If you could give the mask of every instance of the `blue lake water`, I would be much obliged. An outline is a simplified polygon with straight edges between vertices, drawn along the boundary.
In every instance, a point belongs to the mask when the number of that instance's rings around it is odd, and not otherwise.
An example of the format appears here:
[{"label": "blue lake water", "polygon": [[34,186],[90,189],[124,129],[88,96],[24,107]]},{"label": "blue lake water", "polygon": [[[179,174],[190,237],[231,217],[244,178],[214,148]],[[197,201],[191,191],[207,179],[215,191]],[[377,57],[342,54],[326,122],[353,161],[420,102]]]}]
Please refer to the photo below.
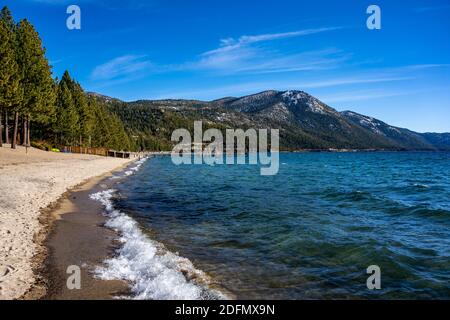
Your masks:
[{"label": "blue lake water", "polygon": [[[189,259],[195,267],[209,275],[219,287],[241,299],[325,299],[360,298],[398,299],[415,298],[450,298],[450,153],[281,153],[280,158],[280,171],[276,176],[261,176],[257,165],[190,165],[174,166],[169,156],[157,156],[145,162],[139,171],[121,182],[117,187],[119,196],[114,200],[114,206],[137,221],[147,236],[163,244],[168,250]],[[381,269],[381,290],[368,290],[366,268],[371,265],[378,265]]]}]

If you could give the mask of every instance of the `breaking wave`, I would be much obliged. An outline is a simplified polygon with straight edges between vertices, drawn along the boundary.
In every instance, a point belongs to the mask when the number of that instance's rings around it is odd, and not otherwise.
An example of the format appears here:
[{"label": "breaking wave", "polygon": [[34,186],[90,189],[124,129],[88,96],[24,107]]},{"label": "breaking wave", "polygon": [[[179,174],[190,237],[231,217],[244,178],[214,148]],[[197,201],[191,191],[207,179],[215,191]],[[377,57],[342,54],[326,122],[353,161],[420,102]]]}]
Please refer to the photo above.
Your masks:
[{"label": "breaking wave", "polygon": [[[124,280],[130,283],[132,295],[127,298],[136,299],[174,300],[181,299],[189,300],[208,299],[229,299],[225,294],[210,287],[213,281],[203,272],[195,268],[191,261],[167,250],[164,245],[151,239],[142,232],[137,221],[119,210],[114,208],[113,201],[115,190],[110,189],[90,195],[91,199],[101,202],[104,207],[104,214],[107,218],[105,226],[118,232],[121,245],[117,250],[115,256],[105,261],[103,266],[95,268],[95,277],[106,280]],[[133,167],[124,173],[130,175],[138,171],[146,159],[142,159]]]},{"label": "breaking wave", "polygon": [[136,160],[135,166],[132,167],[126,170],[124,173],[127,176],[129,176],[137,172],[143,164],[147,159],[146,157],[145,157],[141,159],[137,161]]}]

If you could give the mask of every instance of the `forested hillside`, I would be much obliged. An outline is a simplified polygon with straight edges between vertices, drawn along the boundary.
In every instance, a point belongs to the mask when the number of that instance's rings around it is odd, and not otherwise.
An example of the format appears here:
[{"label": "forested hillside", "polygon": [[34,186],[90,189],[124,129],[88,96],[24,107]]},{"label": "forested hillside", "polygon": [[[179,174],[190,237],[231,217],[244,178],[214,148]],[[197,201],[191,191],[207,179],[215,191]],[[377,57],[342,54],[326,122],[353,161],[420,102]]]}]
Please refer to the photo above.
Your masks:
[{"label": "forested hillside", "polygon": [[303,91],[279,91],[271,90],[238,98],[230,97],[208,102],[192,100],[141,100],[133,102],[125,102],[95,93],[85,93],[79,83],[66,71],[60,80],[53,77],[51,67],[45,55],[45,49],[38,33],[26,19],[16,23],[7,7],[0,12],[0,145],[5,141],[15,148],[17,144],[32,145],[47,149],[69,146],[102,147],[118,150],[150,150],[154,151],[171,150],[174,143],[170,139],[174,129],[185,128],[193,132],[194,121],[203,120],[204,129],[217,128],[225,133],[225,129],[280,129],[280,149],[285,150],[319,150],[342,149],[373,150],[450,150],[450,134],[427,133],[423,134],[389,125],[379,120],[349,111],[339,112]]},{"label": "forested hillside", "polygon": [[65,72],[61,80],[53,79],[51,67],[45,55],[45,50],[39,35],[32,25],[25,19],[15,22],[8,8],[4,7],[0,14],[0,148],[5,141],[14,149],[18,143],[27,146],[34,145],[48,148],[68,146],[104,147],[120,150],[135,150],[135,145],[126,132],[121,121],[115,114],[111,113],[105,105],[88,96],[77,82],[71,79],[69,72]]},{"label": "forested hillside", "polygon": [[136,138],[139,148],[154,150],[170,150],[173,143],[169,140],[174,129],[187,128],[193,135],[193,123],[197,120],[203,120],[204,130],[211,128],[221,129],[225,135],[226,128],[280,129],[280,149],[285,150],[322,150],[337,149],[382,150],[402,151],[407,150],[450,150],[449,134],[423,134],[389,125],[379,120],[349,111],[339,112],[303,91],[277,91],[272,90],[238,98],[229,97],[209,102],[192,100],[142,100],[128,103],[115,99],[95,94],[96,99],[108,105],[110,110],[120,117],[128,131]]}]

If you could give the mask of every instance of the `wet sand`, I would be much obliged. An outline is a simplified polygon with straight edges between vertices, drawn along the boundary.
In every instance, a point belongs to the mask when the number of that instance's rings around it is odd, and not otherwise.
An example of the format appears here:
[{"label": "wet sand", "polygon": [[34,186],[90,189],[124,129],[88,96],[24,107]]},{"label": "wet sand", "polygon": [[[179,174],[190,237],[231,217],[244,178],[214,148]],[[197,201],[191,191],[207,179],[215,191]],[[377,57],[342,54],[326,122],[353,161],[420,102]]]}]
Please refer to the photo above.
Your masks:
[{"label": "wet sand", "polygon": [[[96,266],[101,265],[104,260],[114,254],[114,250],[116,245],[115,240],[117,236],[115,232],[102,226],[106,219],[102,214],[103,209],[100,203],[89,198],[90,194],[111,188],[118,181],[104,177],[92,180],[66,194],[59,202],[57,206],[49,213],[50,219],[54,220],[50,233],[45,242],[48,252],[43,268],[40,272],[45,283],[47,293],[42,299],[55,300],[69,300],[90,299],[97,300],[111,299],[117,296],[128,294],[128,284],[122,281],[108,281],[96,279],[93,275]],[[67,268],[72,265],[79,266],[81,270],[81,289],[68,290],[67,279],[71,274],[67,274]]]},{"label": "wet sand", "polygon": [[121,168],[138,158],[124,159],[85,155],[67,154],[47,152],[31,148],[18,147],[17,149],[11,149],[5,144],[0,150],[0,295],[0,299],[17,299],[38,298],[43,291],[40,277],[36,275],[35,270],[41,269],[41,260],[46,251],[43,243],[48,233],[50,221],[43,212],[47,212],[48,207],[54,207],[64,193],[91,179]]}]

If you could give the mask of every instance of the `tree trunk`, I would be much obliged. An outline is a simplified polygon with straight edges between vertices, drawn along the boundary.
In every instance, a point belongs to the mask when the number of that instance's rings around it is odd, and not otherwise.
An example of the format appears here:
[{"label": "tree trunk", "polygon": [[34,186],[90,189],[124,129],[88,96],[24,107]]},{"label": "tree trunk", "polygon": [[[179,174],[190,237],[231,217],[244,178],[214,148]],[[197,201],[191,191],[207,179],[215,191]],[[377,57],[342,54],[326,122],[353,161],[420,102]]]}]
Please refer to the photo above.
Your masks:
[{"label": "tree trunk", "polygon": [[19,113],[18,120],[17,131],[16,144],[20,145],[24,142],[22,140],[23,122],[22,116]]},{"label": "tree trunk", "polygon": [[21,137],[21,144],[24,146],[26,146],[27,142],[26,137],[27,139],[27,128],[26,115],[22,116]]},{"label": "tree trunk", "polygon": [[14,124],[13,135],[13,139],[11,144],[11,148],[13,149],[16,149],[17,141],[18,130],[19,120],[19,112],[15,111],[14,116]]},{"label": "tree trunk", "polygon": [[9,121],[8,112],[9,111],[5,110],[5,143],[8,144],[10,143],[9,134]]},{"label": "tree trunk", "polygon": [[31,138],[30,140],[31,132],[30,134],[31,128],[30,130],[31,126],[31,122],[29,118],[29,115],[27,115],[27,146],[30,147],[31,145]]},{"label": "tree trunk", "polygon": [[3,145],[3,128],[2,113],[4,111],[0,109],[0,147],[4,146]]}]

